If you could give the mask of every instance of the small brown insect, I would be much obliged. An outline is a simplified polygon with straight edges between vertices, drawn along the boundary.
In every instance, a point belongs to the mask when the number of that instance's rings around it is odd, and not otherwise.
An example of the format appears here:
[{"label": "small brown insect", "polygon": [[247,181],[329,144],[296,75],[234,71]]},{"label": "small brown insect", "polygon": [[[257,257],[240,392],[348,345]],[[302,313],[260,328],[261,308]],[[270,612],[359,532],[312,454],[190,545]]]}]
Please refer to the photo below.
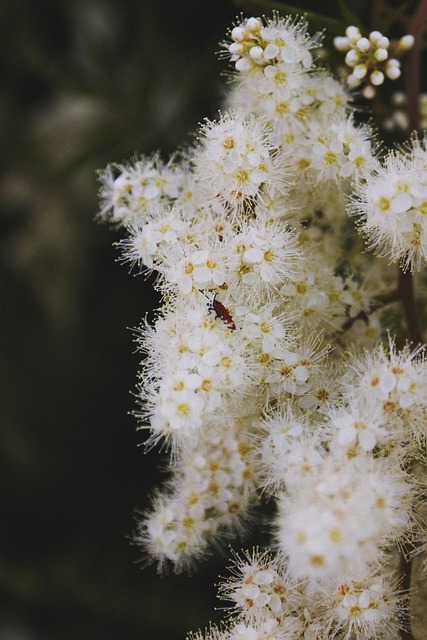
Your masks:
[{"label": "small brown insect", "polygon": [[215,317],[221,319],[228,328],[232,330],[236,330],[236,326],[232,317],[228,309],[220,302],[216,298],[217,294],[216,292],[211,302],[209,299],[208,308],[209,312],[214,311],[216,315]]}]

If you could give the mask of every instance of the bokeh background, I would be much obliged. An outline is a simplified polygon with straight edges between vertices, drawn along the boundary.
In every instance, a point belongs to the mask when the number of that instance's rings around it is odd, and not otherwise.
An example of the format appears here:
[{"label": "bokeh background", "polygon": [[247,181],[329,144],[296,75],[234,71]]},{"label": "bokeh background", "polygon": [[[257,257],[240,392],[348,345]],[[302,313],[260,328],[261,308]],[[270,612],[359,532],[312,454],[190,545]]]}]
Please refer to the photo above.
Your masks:
[{"label": "bokeh background", "polygon": [[227,0],[0,0],[0,344],[0,640],[85,640],[184,639],[187,632],[219,619],[214,583],[225,571],[226,557],[208,559],[190,579],[187,575],[158,577],[155,566],[140,570],[140,551],[130,544],[135,509],[147,507],[151,490],[161,482],[158,452],[145,453],[139,445],[143,437],[130,415],[139,357],[135,354],[131,330],[156,304],[149,282],[128,275],[127,269],[116,262],[118,254],[113,244],[121,234],[94,221],[98,208],[96,169],[160,148],[165,156],[187,141],[204,116],[216,117],[225,81],[220,75],[226,66],[214,54],[239,9]]}]

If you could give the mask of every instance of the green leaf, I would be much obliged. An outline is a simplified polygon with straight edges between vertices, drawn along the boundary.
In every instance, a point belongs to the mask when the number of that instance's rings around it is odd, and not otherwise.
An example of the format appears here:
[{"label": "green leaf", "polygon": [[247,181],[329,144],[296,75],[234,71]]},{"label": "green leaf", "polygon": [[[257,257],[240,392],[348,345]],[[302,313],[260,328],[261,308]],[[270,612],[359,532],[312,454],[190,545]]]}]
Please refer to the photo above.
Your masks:
[{"label": "green leaf", "polygon": [[256,14],[265,13],[269,14],[273,11],[278,11],[282,16],[289,15],[301,15],[305,17],[309,24],[312,30],[320,31],[325,30],[328,37],[332,37],[338,35],[342,35],[347,25],[342,21],[310,11],[306,11],[288,4],[272,0],[233,0],[235,4],[247,13]]},{"label": "green leaf", "polygon": [[351,25],[358,27],[362,33],[365,31],[364,25],[356,14],[352,11],[349,8],[344,0],[336,0],[337,5],[343,21],[347,27]]},{"label": "green leaf", "polygon": [[383,18],[377,28],[386,36],[390,31],[395,22],[405,13],[408,8],[412,6],[412,2],[404,2],[395,7],[396,8],[391,8],[384,14]]}]

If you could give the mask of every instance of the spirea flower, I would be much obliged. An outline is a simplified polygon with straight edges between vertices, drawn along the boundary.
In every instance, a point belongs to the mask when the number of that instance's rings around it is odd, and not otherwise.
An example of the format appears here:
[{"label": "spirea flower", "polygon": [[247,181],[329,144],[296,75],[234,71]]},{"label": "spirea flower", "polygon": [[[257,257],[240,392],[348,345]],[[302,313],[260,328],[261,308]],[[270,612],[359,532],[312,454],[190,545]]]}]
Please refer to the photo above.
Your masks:
[{"label": "spirea flower", "polygon": [[258,67],[265,72],[266,68],[275,65],[302,65],[305,69],[312,65],[312,57],[310,50],[318,46],[321,39],[321,34],[317,34],[313,37],[308,34],[306,19],[289,17],[282,19],[276,14],[273,19],[268,18],[264,20],[257,18],[251,17],[234,26],[230,34],[232,43],[224,42],[222,46],[235,64],[236,71],[243,73],[247,73]]},{"label": "spirea flower", "polygon": [[411,350],[407,345],[399,352],[391,339],[388,350],[381,346],[365,352],[362,356],[352,358],[349,364],[349,371],[344,381],[351,394],[355,396],[360,403],[364,403],[366,397],[370,397],[370,402],[376,402],[383,413],[385,418],[393,420],[398,433],[401,426],[406,436],[410,435],[411,442],[425,440],[426,436],[426,430],[425,426],[427,403],[427,370],[422,348]]},{"label": "spirea flower", "polygon": [[235,553],[230,570],[231,576],[220,585],[219,594],[222,599],[230,601],[235,610],[249,619],[272,618],[278,619],[282,616],[298,609],[302,601],[301,587],[300,583],[289,576],[286,567],[286,560],[280,553],[274,556],[265,551],[255,550],[251,553],[247,552],[241,557]]},{"label": "spirea flower", "polygon": [[373,638],[397,638],[399,631],[402,627],[402,614],[406,608],[406,596],[399,593],[398,586],[396,580],[391,572],[385,572],[378,575],[372,575],[367,579],[359,581],[342,581],[330,596],[327,606],[327,617],[330,621],[328,626],[335,637],[355,637],[361,640],[369,640]]},{"label": "spirea flower", "polygon": [[280,498],[278,515],[276,519],[277,532],[276,536],[279,547],[288,557],[289,570],[295,577],[319,584],[344,574],[359,577],[366,576],[371,564],[380,560],[383,546],[392,543],[411,529],[411,486],[405,474],[385,459],[376,459],[366,455],[353,458],[325,456],[322,464],[314,466],[312,475],[303,476],[295,490],[284,492]]},{"label": "spirea flower", "polygon": [[295,237],[292,232],[279,222],[268,222],[255,220],[243,225],[241,232],[235,235],[228,243],[228,274],[227,281],[230,287],[242,287],[251,299],[265,295],[270,295],[291,279],[296,274],[300,256]]},{"label": "spirea flower", "polygon": [[157,153],[149,157],[143,156],[132,163],[111,165],[104,171],[100,173],[101,188],[100,196],[103,207],[99,215],[103,219],[122,225],[142,216],[153,206],[160,204],[173,204],[181,195],[185,199],[185,193],[188,182],[189,173],[188,166],[173,155],[168,163],[164,164]]},{"label": "spirea flower", "polygon": [[223,537],[240,529],[240,523],[248,514],[248,510],[256,501],[257,471],[253,462],[253,448],[250,437],[257,415],[250,417],[247,405],[239,418],[225,420],[227,426],[220,430],[213,424],[204,423],[202,439],[187,444],[164,493],[154,498],[152,508],[139,522],[134,541],[144,549],[151,561],[156,561],[160,567],[170,561],[177,571],[190,567],[206,553],[206,546],[218,536]]},{"label": "spirea flower", "polygon": [[347,205],[376,252],[413,270],[427,262],[427,140],[389,154],[381,164],[376,157],[377,146],[372,128],[358,123],[352,105],[352,86],[364,86],[365,96],[400,73],[398,55],[413,44],[407,35],[395,45],[377,31],[365,37],[353,26],[335,44],[344,51],[351,73],[348,87],[314,64],[313,51],[321,36],[309,36],[305,19],[274,18],[240,18],[221,47],[234,66],[226,99],[217,119],[203,121],[195,146],[163,162],[159,154],[135,157],[130,163],[110,165],[101,175],[101,219],[122,228],[125,236],[119,243],[122,261],[141,272],[155,274],[154,285],[163,298],[151,327],[146,320],[136,332],[137,346],[142,355],[136,394],[139,407],[135,414],[147,448],[160,444],[169,456],[168,479],[154,495],[150,507],[138,521],[134,541],[161,570],[171,564],[175,571],[190,569],[209,552],[210,546],[245,532],[247,521],[258,517],[254,505],[267,496],[275,551],[257,550],[235,554],[230,578],[220,586],[220,597],[230,603],[226,624],[188,637],[195,640],[395,640],[405,603],[391,574],[393,550],[426,543],[422,527],[424,481],[408,473],[427,441],[427,371],[422,349],[371,346],[373,337],[384,334],[382,305],[394,300],[395,272],[380,265],[374,279],[367,276],[373,256],[359,255],[362,244],[345,212]]},{"label": "spirea flower", "polygon": [[198,291],[189,299],[183,299],[174,308],[166,310],[157,320],[153,329],[142,326],[138,338],[139,346],[147,355],[144,361],[144,384],[139,387],[141,410],[138,415],[145,424],[148,419],[151,434],[149,442],[153,443],[164,438],[174,447],[179,447],[190,438],[195,439],[205,420],[212,419],[219,421],[229,412],[228,399],[236,404],[254,381],[254,369],[247,355],[246,343],[236,331],[232,331],[221,321],[209,315],[205,296]]},{"label": "spirea flower", "polygon": [[137,217],[128,222],[126,226],[128,235],[118,243],[122,255],[121,260],[126,263],[130,263],[131,267],[135,266],[141,271],[151,271],[159,268],[161,264],[170,259],[170,255],[178,253],[190,234],[190,222],[175,210],[167,210],[161,205],[151,207],[143,217]]},{"label": "spirea flower", "polygon": [[207,120],[202,127],[200,135],[200,146],[195,151],[193,158],[195,178],[210,196],[222,203],[233,212],[244,212],[245,207],[252,207],[258,198],[262,198],[262,191],[264,187],[274,188],[280,191],[285,187],[287,174],[287,160],[282,156],[278,163],[277,148],[273,140],[272,133],[266,121],[260,117],[237,112],[223,114],[218,122]]},{"label": "spirea flower", "polygon": [[292,404],[288,402],[264,418],[260,425],[260,430],[256,440],[259,457],[259,467],[263,478],[262,485],[274,494],[283,489],[298,487],[299,483],[303,481],[302,476],[312,475],[314,468],[322,463],[324,452],[318,436],[312,432],[312,427],[307,415],[299,415]]},{"label": "spirea flower", "polygon": [[367,238],[369,247],[375,250],[379,255],[387,256],[394,262],[399,262],[403,269],[419,270],[427,259],[427,225],[425,211],[427,211],[427,152],[425,140],[419,141],[414,140],[411,148],[406,151],[390,152],[381,166],[367,175],[365,181],[358,186],[349,209],[349,213],[358,217],[361,229]]}]

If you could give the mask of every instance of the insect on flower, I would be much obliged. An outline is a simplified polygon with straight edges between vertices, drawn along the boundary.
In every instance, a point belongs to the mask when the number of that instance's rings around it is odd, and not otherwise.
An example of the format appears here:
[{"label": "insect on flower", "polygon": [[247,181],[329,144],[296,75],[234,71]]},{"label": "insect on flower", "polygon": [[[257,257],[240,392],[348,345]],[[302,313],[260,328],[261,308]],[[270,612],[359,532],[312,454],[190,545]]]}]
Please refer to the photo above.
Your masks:
[{"label": "insect on flower", "polygon": [[232,330],[236,330],[236,326],[232,317],[228,309],[220,302],[216,299],[217,293],[215,293],[213,298],[211,301],[206,294],[204,294],[209,301],[208,306],[208,313],[214,311],[216,315],[215,316],[216,318],[220,318],[228,328]]}]

